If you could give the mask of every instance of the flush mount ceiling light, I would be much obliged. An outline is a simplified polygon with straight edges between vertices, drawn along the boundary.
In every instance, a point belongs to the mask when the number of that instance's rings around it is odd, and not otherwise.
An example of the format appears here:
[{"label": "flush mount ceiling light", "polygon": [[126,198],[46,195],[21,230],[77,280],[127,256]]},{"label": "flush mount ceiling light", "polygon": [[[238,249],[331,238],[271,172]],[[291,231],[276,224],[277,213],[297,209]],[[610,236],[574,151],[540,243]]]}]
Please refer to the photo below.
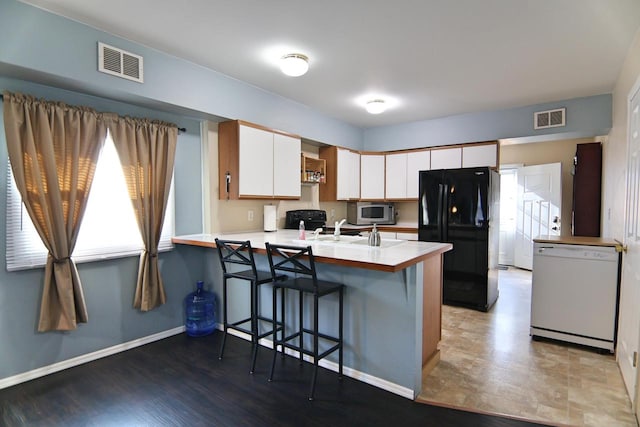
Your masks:
[{"label": "flush mount ceiling light", "polygon": [[387,107],[384,100],[380,99],[375,99],[367,102],[365,107],[367,111],[371,114],[379,114],[385,111]]},{"label": "flush mount ceiling light", "polygon": [[309,66],[308,61],[308,57],[302,54],[296,53],[292,53],[283,56],[280,61],[280,65],[281,71],[285,74],[289,76],[296,77],[303,75],[308,71]]}]

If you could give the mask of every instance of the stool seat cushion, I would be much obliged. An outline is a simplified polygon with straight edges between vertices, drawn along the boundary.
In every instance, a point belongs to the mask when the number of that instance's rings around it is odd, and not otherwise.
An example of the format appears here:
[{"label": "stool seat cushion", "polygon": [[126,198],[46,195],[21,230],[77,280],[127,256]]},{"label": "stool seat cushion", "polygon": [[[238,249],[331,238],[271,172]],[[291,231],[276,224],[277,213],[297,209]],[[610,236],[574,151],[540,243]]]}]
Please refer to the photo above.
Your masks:
[{"label": "stool seat cushion", "polygon": [[[252,270],[242,270],[244,271],[232,272],[227,272],[225,275],[226,278],[234,278],[252,281],[254,277]],[[260,271],[256,271],[257,277],[256,284],[262,284],[272,282],[273,280],[271,272]],[[284,280],[287,276],[282,274],[278,274],[275,280]]]}]

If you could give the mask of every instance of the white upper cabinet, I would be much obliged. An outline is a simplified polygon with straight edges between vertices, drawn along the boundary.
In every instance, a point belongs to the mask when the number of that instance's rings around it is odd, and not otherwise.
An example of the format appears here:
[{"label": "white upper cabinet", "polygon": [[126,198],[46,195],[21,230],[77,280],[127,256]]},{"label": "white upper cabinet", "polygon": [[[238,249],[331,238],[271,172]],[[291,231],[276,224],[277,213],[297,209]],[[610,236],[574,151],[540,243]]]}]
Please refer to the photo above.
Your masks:
[{"label": "white upper cabinet", "polygon": [[419,170],[430,170],[430,164],[431,154],[429,150],[390,154],[386,155],[386,199],[418,199],[418,184]]},{"label": "white upper cabinet", "polygon": [[417,199],[419,191],[419,172],[423,170],[429,170],[431,161],[431,152],[427,150],[422,151],[410,152],[407,155],[407,190],[406,197],[410,199]]},{"label": "white upper cabinet", "polygon": [[352,200],[360,198],[360,155],[359,153],[344,149],[337,149],[337,165],[336,200]]},{"label": "white upper cabinet", "polygon": [[435,149],[431,150],[431,170],[444,169],[457,169],[462,167],[462,147],[455,147],[451,148]]},{"label": "white upper cabinet", "polygon": [[290,199],[300,199],[301,187],[300,165],[301,145],[301,139],[293,135],[288,135],[237,120],[220,123],[218,129],[218,148],[219,194],[220,199],[271,199],[275,198]]},{"label": "white upper cabinet", "polygon": [[497,167],[498,148],[498,144],[486,144],[484,145],[478,145],[462,146],[462,167],[468,168],[471,167]]},{"label": "white upper cabinet", "polygon": [[301,139],[275,133],[273,135],[273,195],[276,197],[299,198],[301,194],[300,157],[301,149]]},{"label": "white upper cabinet", "polygon": [[361,154],[360,159],[360,180],[361,184],[360,195],[360,199],[369,200],[383,200],[385,197],[385,155],[379,155]]},{"label": "white upper cabinet", "polygon": [[251,196],[273,196],[274,185],[273,184],[274,166],[273,133],[261,129],[240,125],[239,130],[239,194]]},{"label": "white upper cabinet", "polygon": [[427,170],[454,169],[473,167],[498,167],[498,143],[494,142],[469,143],[460,145],[388,152],[373,153],[369,152],[360,153],[347,149],[332,146],[320,148],[320,158],[326,160],[327,174],[327,185],[320,187],[320,201],[351,200],[417,200],[419,189],[419,172]]},{"label": "white upper cabinet", "polygon": [[386,174],[385,178],[386,184],[386,199],[402,199],[406,198],[407,190],[407,174],[406,170],[407,164],[407,153],[398,153],[396,154],[390,154],[386,155]]}]

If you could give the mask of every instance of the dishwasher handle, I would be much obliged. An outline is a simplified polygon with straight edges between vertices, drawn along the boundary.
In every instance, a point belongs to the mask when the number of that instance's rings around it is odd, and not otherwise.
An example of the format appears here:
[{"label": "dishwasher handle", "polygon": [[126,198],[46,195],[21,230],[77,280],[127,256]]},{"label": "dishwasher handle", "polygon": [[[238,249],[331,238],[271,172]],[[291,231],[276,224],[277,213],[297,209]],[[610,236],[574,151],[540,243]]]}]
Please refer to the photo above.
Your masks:
[{"label": "dishwasher handle", "polygon": [[543,252],[547,249],[554,249],[554,247],[552,246],[538,246],[537,249],[538,253],[542,253]]}]

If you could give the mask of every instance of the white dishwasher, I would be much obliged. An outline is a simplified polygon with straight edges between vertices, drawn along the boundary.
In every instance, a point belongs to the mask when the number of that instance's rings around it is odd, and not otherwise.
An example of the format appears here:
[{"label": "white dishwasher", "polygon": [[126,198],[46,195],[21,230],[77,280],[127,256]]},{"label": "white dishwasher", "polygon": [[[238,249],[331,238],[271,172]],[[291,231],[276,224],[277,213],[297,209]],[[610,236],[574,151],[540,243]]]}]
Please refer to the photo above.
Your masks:
[{"label": "white dishwasher", "polygon": [[535,242],[533,258],[531,312],[530,334],[533,338],[544,337],[585,345],[614,352],[618,303],[619,282],[618,277],[620,257],[614,246],[598,246]]}]

